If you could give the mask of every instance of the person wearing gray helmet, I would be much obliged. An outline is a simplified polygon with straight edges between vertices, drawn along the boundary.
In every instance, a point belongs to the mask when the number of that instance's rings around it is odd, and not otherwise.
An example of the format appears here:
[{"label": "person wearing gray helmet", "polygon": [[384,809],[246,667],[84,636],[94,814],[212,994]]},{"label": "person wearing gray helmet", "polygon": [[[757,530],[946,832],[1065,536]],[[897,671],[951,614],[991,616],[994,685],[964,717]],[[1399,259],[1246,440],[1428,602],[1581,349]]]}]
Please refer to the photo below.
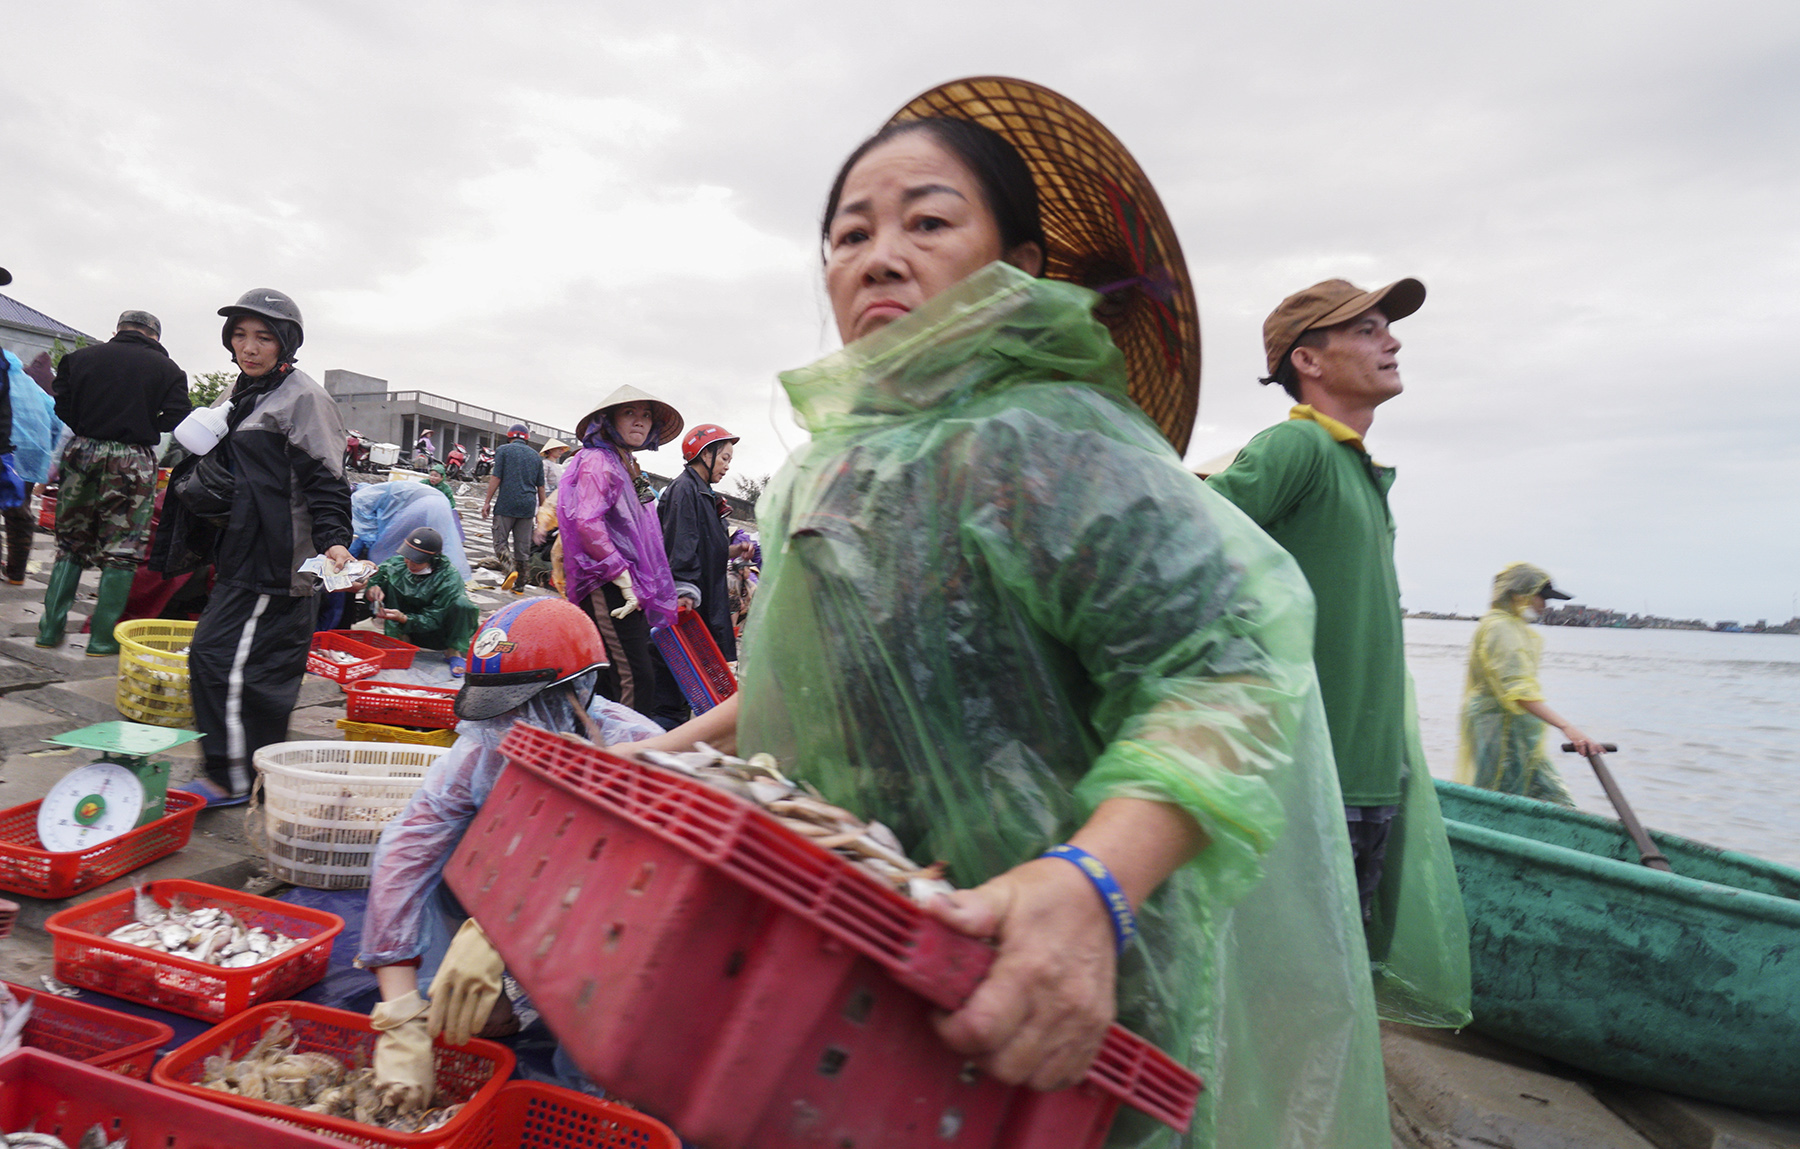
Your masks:
[{"label": "person wearing gray helmet", "polygon": [[[281,292],[256,288],[218,312],[225,317],[221,338],[240,369],[226,408],[226,433],[216,447],[171,477],[171,489],[192,513],[218,523],[213,549],[217,580],[188,652],[196,727],[204,736],[205,776],[183,788],[205,795],[210,805],[236,804],[248,799],[252,754],[263,746],[285,740],[316,620],[315,575],[298,571],[301,564],[319,552],[340,566],[350,561],[352,533],[350,492],[343,475],[344,424],[334,401],[317,382],[295,367],[294,358],[304,336],[302,316],[294,301]],[[185,481],[207,469],[209,460],[226,464],[212,484]]]},{"label": "person wearing gray helmet", "polygon": [[114,337],[107,343],[70,352],[58,365],[54,387],[56,415],[73,432],[61,454],[56,559],[48,581],[36,644],[53,648],[63,641],[65,625],[84,568],[99,567],[100,580],[87,649],[89,656],[116,656],[120,650],[112,629],[123,614],[133,579],[148,540],[157,473],[155,451],[162,433],[174,429],[190,412],[187,378],[160,343],[161,322],[146,310],[129,310],[120,315]]}]

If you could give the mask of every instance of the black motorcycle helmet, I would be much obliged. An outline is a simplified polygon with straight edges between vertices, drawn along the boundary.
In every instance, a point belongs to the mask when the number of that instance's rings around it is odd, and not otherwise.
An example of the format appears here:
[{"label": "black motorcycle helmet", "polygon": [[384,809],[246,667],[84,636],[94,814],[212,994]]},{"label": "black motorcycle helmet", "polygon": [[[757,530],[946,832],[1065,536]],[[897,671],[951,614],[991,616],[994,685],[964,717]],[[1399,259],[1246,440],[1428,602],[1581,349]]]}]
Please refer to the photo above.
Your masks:
[{"label": "black motorcycle helmet", "polygon": [[302,314],[294,301],[287,294],[271,289],[261,288],[245,292],[236,303],[219,309],[218,314],[225,317],[222,333],[222,343],[230,352],[232,330],[235,320],[251,314],[268,322],[281,346],[280,362],[292,363],[304,339]]}]

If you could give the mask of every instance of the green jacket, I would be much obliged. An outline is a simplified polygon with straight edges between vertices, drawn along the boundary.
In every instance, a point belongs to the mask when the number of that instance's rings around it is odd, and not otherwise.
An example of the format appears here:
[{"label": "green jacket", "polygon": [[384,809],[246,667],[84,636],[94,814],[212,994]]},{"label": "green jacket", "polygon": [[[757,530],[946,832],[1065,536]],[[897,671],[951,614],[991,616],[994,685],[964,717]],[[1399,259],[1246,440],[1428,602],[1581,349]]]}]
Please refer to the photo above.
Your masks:
[{"label": "green jacket", "polygon": [[470,603],[462,578],[444,555],[434,556],[429,572],[416,576],[409,570],[403,557],[395,554],[382,563],[368,581],[370,587],[382,587],[384,595],[383,607],[399,610],[409,616],[406,624],[386,620],[383,628],[389,637],[407,640],[409,635],[436,635],[456,628],[458,607]]},{"label": "green jacket", "polygon": [[890,826],[915,859],[947,862],[955,884],[971,888],[1067,839],[1106,798],[1135,797],[1180,805],[1205,829],[1211,843],[1139,908],[1140,938],[1118,964],[1119,1019],[1204,1075],[1207,1085],[1191,1137],[1183,1140],[1130,1110],[1120,1110],[1108,1146],[1388,1146],[1378,1035],[1344,824],[1310,657],[1311,597],[1295,564],[1234,508],[1193,479],[1152,423],[1128,401],[1123,357],[1092,313],[1094,294],[995,263],[874,334],[781,379],[811,440],[790,457],[758,506],[766,559],[746,635],[739,750],[771,752],[831,800]]},{"label": "green jacket", "polygon": [[1308,417],[1294,417],[1257,435],[1209,485],[1239,507],[1297,560],[1318,602],[1314,655],[1345,804],[1359,806],[1398,805],[1401,801],[1401,780],[1406,756],[1404,635],[1394,554],[1395,526],[1386,498],[1396,472],[1373,462],[1357,440],[1337,440],[1328,426]]}]

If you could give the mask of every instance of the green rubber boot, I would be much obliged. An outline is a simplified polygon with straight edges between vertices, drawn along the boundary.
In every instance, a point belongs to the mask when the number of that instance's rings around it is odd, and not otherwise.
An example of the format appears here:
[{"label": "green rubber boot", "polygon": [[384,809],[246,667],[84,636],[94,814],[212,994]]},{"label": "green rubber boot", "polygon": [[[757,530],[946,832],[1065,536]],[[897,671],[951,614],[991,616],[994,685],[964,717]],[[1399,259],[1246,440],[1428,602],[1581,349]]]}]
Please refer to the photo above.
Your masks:
[{"label": "green rubber boot", "polygon": [[91,618],[89,640],[85,652],[91,657],[119,655],[120,647],[113,630],[124,611],[135,574],[133,569],[104,568],[101,573],[96,606]]},{"label": "green rubber boot", "polygon": [[62,560],[55,563],[49,576],[42,617],[36,645],[40,647],[54,647],[62,644],[68,613],[79,587],[81,567],[71,560]]}]

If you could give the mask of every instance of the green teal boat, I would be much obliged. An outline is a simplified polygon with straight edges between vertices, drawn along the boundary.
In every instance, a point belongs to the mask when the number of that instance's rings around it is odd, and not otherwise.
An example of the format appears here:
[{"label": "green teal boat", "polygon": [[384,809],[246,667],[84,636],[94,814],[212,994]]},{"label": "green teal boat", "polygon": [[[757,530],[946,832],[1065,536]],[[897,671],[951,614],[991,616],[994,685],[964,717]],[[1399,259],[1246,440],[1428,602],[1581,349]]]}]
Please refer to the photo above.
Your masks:
[{"label": "green teal boat", "polygon": [[1674,873],[1646,869],[1623,827],[1611,820],[1547,803],[1440,781],[1436,784],[1468,914],[1475,1028],[1515,1045],[1618,1080],[1753,1109],[1800,1110],[1800,871],[1652,830]]}]

